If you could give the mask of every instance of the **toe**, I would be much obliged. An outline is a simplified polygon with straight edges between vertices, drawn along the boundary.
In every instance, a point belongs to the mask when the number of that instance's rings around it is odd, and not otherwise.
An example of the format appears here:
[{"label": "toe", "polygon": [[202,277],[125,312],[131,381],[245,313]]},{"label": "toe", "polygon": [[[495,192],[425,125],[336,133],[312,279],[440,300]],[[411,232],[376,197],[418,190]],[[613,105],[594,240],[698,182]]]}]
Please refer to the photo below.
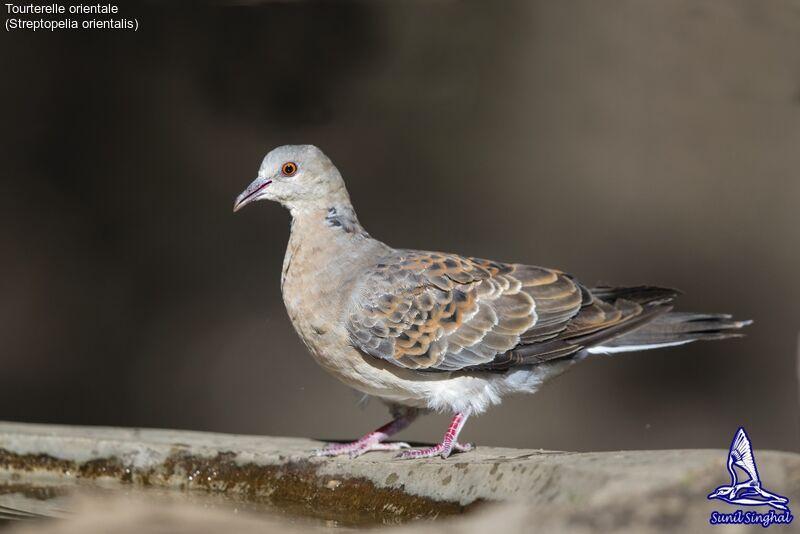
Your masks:
[{"label": "toe", "polygon": [[411,449],[403,452],[396,456],[396,458],[401,459],[412,459],[427,458],[434,457],[442,453],[442,448],[438,446],[435,447],[433,447],[422,449]]},{"label": "toe", "polygon": [[474,449],[474,444],[468,443],[466,444],[455,444],[449,445],[441,444],[432,447],[421,449],[412,449],[402,452],[395,457],[399,459],[408,459],[429,458],[439,456],[446,460],[453,452],[457,453],[466,452]]},{"label": "toe", "polygon": [[352,442],[350,443],[330,443],[321,449],[315,451],[315,456],[324,456],[322,457],[350,454],[363,448],[365,444],[358,442]]},{"label": "toe", "polygon": [[364,448],[360,448],[354,449],[348,451],[348,456],[351,458],[356,458],[362,455],[369,450],[365,446]]},{"label": "toe", "polygon": [[317,456],[325,457],[341,455],[347,455],[353,458],[360,456],[367,452],[374,451],[391,451],[411,448],[409,444],[404,442],[397,442],[385,443],[369,440],[371,441],[361,441],[349,443],[332,443],[321,449],[315,450],[313,454]]},{"label": "toe", "polygon": [[380,451],[391,451],[395,450],[408,449],[412,446],[405,442],[393,442],[391,443],[381,443],[377,444],[371,448],[371,450]]}]

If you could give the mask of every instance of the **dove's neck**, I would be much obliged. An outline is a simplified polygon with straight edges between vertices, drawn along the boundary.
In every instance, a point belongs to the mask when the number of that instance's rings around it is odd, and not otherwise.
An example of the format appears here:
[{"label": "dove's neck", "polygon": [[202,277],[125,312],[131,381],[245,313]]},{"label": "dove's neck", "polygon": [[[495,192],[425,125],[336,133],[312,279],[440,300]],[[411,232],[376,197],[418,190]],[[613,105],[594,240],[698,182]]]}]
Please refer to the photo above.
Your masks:
[{"label": "dove's neck", "polygon": [[349,236],[358,238],[369,237],[367,233],[358,221],[356,214],[349,199],[346,195],[342,197],[338,196],[324,200],[319,200],[289,207],[292,218],[292,238],[306,239],[312,235],[325,236],[325,239],[331,239],[335,236],[339,238]]},{"label": "dove's neck", "polygon": [[340,280],[361,267],[361,263],[367,261],[387,245],[371,238],[358,221],[352,206],[349,199],[291,208],[292,218],[291,232],[283,267],[282,283],[285,290],[293,288],[308,288],[310,284],[321,279]]}]

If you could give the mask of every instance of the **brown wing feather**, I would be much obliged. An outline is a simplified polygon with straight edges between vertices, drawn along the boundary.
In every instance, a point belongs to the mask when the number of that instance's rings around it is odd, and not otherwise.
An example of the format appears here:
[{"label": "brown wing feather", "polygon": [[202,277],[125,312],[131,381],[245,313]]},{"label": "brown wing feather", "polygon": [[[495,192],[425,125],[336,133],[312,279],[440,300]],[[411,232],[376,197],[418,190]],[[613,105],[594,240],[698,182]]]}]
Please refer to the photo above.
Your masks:
[{"label": "brown wing feather", "polygon": [[548,361],[572,356],[588,348],[608,342],[639,328],[662,314],[671,310],[671,306],[644,307],[637,303],[626,301],[617,301],[614,316],[618,316],[615,320],[608,319],[580,317],[581,313],[561,335],[544,342],[522,345],[504,354],[500,355],[488,364],[472,367],[471,370],[485,370],[502,371],[516,366],[541,364]]},{"label": "brown wing feather", "polygon": [[452,371],[468,369],[506,369],[510,366],[540,362],[571,355],[585,348],[592,335],[605,332],[611,337],[619,326],[644,316],[646,311],[643,304],[622,299],[612,302],[595,298],[591,292],[560,271],[527,265],[503,263],[442,253],[401,250],[386,258],[366,275],[361,289],[355,293],[347,326],[353,345],[366,354],[389,361],[403,368],[433,371]]}]

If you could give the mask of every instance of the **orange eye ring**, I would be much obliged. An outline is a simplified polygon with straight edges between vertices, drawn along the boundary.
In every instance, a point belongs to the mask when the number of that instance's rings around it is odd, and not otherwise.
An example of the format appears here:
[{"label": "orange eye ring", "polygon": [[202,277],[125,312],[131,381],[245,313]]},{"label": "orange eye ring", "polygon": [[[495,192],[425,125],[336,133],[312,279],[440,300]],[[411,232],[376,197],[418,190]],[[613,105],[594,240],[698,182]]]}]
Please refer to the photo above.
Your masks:
[{"label": "orange eye ring", "polygon": [[298,169],[297,165],[293,162],[287,162],[282,165],[281,171],[283,175],[288,177],[292,176],[296,173]]}]

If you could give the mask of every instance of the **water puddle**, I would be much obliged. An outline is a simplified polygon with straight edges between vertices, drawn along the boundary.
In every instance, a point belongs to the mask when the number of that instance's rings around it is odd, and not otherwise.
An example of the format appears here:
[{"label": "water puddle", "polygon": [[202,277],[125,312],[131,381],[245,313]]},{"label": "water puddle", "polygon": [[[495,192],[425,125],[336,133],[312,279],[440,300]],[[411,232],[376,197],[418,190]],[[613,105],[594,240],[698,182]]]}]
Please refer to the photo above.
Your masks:
[{"label": "water puddle", "polygon": [[332,517],[311,513],[307,506],[279,506],[266,502],[252,501],[239,496],[220,493],[210,493],[200,490],[183,490],[110,483],[104,484],[97,481],[69,481],[43,480],[41,476],[35,476],[28,479],[23,475],[0,475],[0,528],[17,524],[21,521],[62,519],[67,518],[76,512],[76,505],[82,511],[86,508],[99,507],[107,500],[128,500],[145,509],[152,504],[154,510],[172,505],[216,512],[218,516],[245,516],[262,519],[266,523],[272,525],[290,525],[307,530],[323,532],[335,530],[339,532],[376,524],[373,517],[361,517],[351,510],[349,515],[336,514]]},{"label": "water puddle", "polygon": [[177,446],[160,463],[150,462],[144,466],[112,456],[79,461],[61,459],[45,454],[19,454],[0,448],[0,515],[0,519],[10,520],[65,517],[73,514],[76,507],[90,499],[140,499],[210,510],[223,514],[242,514],[267,520],[325,529],[357,528],[405,523],[411,520],[429,520],[464,513],[479,503],[464,506],[407,493],[400,487],[379,487],[365,478],[334,476],[320,473],[316,465],[304,460],[277,464],[258,464],[240,460],[233,452],[220,452],[215,455],[197,455]]}]

